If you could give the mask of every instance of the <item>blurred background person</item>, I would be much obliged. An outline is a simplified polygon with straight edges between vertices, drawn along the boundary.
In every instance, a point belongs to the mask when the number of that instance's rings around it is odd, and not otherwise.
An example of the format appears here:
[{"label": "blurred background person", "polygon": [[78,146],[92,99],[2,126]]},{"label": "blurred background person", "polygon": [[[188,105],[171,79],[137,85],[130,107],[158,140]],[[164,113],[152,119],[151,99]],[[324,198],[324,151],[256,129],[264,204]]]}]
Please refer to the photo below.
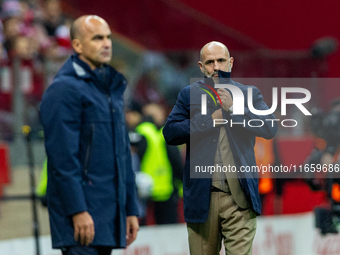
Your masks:
[{"label": "blurred background person", "polygon": [[145,137],[140,134],[136,131],[136,127],[143,121],[144,117],[142,113],[142,107],[137,101],[133,101],[129,103],[125,112],[126,123],[128,129],[131,148],[132,165],[133,169],[136,174],[136,184],[138,193],[139,203],[139,217],[140,225],[147,225],[147,203],[148,199],[152,196],[152,189],[154,184],[151,176],[147,173],[141,171],[140,164],[140,160],[143,156],[141,148],[146,148],[146,141]]},{"label": "blurred background person", "polygon": [[333,233],[338,233],[337,225],[340,218],[340,176],[339,172],[340,156],[339,152],[340,150],[340,98],[336,98],[331,103],[331,110],[327,113],[320,109],[314,109],[311,119],[311,124],[315,137],[315,147],[310,155],[306,158],[304,163],[306,167],[315,166],[321,166],[322,171],[312,171],[305,174],[305,180],[313,191],[323,191],[328,203],[322,204],[315,208],[316,223],[316,227],[320,229],[322,234]]},{"label": "blurred background person", "polygon": [[[162,129],[166,119],[165,112],[165,108],[159,104],[148,104],[143,107],[137,102],[132,102],[127,112],[127,122],[130,123],[130,139],[133,150],[138,155],[140,163],[140,172],[146,174],[152,178],[152,187],[148,203],[149,209],[153,209],[153,214],[156,224],[171,224],[178,223],[178,198],[182,192],[182,184],[183,167],[179,150],[176,146],[170,146],[166,144],[162,133]],[[137,182],[138,184],[138,175]]]},{"label": "blurred background person", "polygon": [[138,212],[137,208],[135,178],[131,165],[130,150],[128,135],[126,131],[123,104],[123,95],[127,82],[123,75],[107,64],[111,61],[112,51],[111,30],[106,21],[97,15],[85,15],[76,19],[71,27],[72,46],[75,52],[67,61],[60,70],[50,86],[44,94],[40,109],[40,115],[44,128],[48,170],[47,197],[51,229],[52,247],[56,249],[61,249],[64,255],[81,254],[106,255],[111,254],[112,249],[124,248],[132,243],[136,239],[139,226],[137,218]]}]

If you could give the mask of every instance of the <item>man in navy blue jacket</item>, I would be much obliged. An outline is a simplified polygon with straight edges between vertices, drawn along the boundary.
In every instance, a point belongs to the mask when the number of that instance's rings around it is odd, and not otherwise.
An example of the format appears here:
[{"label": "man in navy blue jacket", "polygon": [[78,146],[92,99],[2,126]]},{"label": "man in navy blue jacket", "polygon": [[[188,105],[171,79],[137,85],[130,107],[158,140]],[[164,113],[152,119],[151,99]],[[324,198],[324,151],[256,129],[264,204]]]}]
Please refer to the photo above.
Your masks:
[{"label": "man in navy blue jacket", "polygon": [[[276,133],[277,129],[274,114],[256,115],[250,111],[247,98],[249,96],[255,109],[260,110],[269,110],[260,92],[256,87],[245,86],[230,79],[230,74],[234,59],[230,57],[228,49],[224,44],[217,42],[211,42],[202,47],[199,65],[202,72],[206,78],[182,89],[178,96],[177,102],[167,120],[163,132],[166,142],[172,145],[187,144],[186,164],[183,183],[184,189],[184,213],[188,228],[190,255],[215,255],[219,254],[222,238],[228,255],[251,254],[253,240],[256,228],[256,215],[261,214],[261,204],[258,189],[257,173],[245,170],[257,165],[256,164],[254,153],[255,136],[260,136],[270,140]],[[243,115],[233,114],[234,108],[238,105],[235,90],[240,91],[244,98],[244,104],[240,107],[245,111]],[[235,86],[232,94],[229,89],[219,88],[216,93],[213,84],[227,84]],[[207,107],[202,106],[204,95]],[[248,88],[251,88],[252,93],[248,95]],[[213,96],[214,92],[217,97]]]},{"label": "man in navy blue jacket", "polygon": [[134,241],[139,227],[137,217],[137,201],[134,174],[132,170],[128,134],[126,130],[123,107],[123,94],[127,82],[123,76],[107,64],[111,59],[112,46],[110,29],[107,23],[100,17],[93,15],[79,17],[71,26],[71,33],[72,45],[76,53],[69,58],[60,70],[43,96],[40,112],[45,134],[45,144],[48,160],[48,176],[47,199],[50,221],[53,248],[60,248],[66,255],[110,255],[113,248],[122,248]]}]

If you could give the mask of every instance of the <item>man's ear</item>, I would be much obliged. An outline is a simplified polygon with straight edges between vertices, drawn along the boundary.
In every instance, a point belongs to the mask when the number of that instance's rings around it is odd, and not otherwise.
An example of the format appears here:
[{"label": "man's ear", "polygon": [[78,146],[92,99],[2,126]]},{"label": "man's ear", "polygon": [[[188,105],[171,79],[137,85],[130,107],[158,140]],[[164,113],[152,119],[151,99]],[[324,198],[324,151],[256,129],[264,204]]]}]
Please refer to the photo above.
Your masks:
[{"label": "man's ear", "polygon": [[201,61],[198,61],[199,66],[202,73],[204,73],[204,69],[203,64]]},{"label": "man's ear", "polygon": [[235,58],[231,57],[229,59],[229,68],[231,72],[231,69],[233,66],[234,59]]},{"label": "man's ear", "polygon": [[79,39],[73,39],[72,42],[72,47],[75,51],[77,54],[81,54],[82,52],[82,45]]}]

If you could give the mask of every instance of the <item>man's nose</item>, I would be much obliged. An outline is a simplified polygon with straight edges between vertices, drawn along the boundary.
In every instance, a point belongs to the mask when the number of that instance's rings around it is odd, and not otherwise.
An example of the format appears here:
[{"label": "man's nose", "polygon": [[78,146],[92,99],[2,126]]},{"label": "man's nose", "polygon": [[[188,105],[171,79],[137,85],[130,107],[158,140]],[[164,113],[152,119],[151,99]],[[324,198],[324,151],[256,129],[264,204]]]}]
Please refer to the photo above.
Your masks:
[{"label": "man's nose", "polygon": [[214,70],[217,71],[221,68],[220,67],[217,61],[214,61]]},{"label": "man's nose", "polygon": [[106,48],[107,48],[111,47],[112,43],[111,39],[107,38],[106,39],[105,37],[103,46]]}]

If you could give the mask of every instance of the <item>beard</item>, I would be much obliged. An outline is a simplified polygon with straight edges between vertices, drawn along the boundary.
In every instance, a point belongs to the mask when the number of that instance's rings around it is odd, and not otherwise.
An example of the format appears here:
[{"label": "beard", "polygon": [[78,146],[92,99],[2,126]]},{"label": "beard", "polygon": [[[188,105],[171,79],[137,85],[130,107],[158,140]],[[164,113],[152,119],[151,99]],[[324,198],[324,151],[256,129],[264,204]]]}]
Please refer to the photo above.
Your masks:
[{"label": "beard", "polygon": [[204,74],[205,76],[209,78],[213,78],[214,80],[213,76],[215,75],[218,75],[218,71],[214,71],[213,73],[209,74],[209,73],[205,71]]},{"label": "beard", "polygon": [[218,71],[214,71],[213,73],[209,75],[210,74],[206,74],[206,75],[208,78],[212,78],[215,84],[218,84],[219,82],[219,77],[217,76],[216,78],[215,75],[218,75]]}]

